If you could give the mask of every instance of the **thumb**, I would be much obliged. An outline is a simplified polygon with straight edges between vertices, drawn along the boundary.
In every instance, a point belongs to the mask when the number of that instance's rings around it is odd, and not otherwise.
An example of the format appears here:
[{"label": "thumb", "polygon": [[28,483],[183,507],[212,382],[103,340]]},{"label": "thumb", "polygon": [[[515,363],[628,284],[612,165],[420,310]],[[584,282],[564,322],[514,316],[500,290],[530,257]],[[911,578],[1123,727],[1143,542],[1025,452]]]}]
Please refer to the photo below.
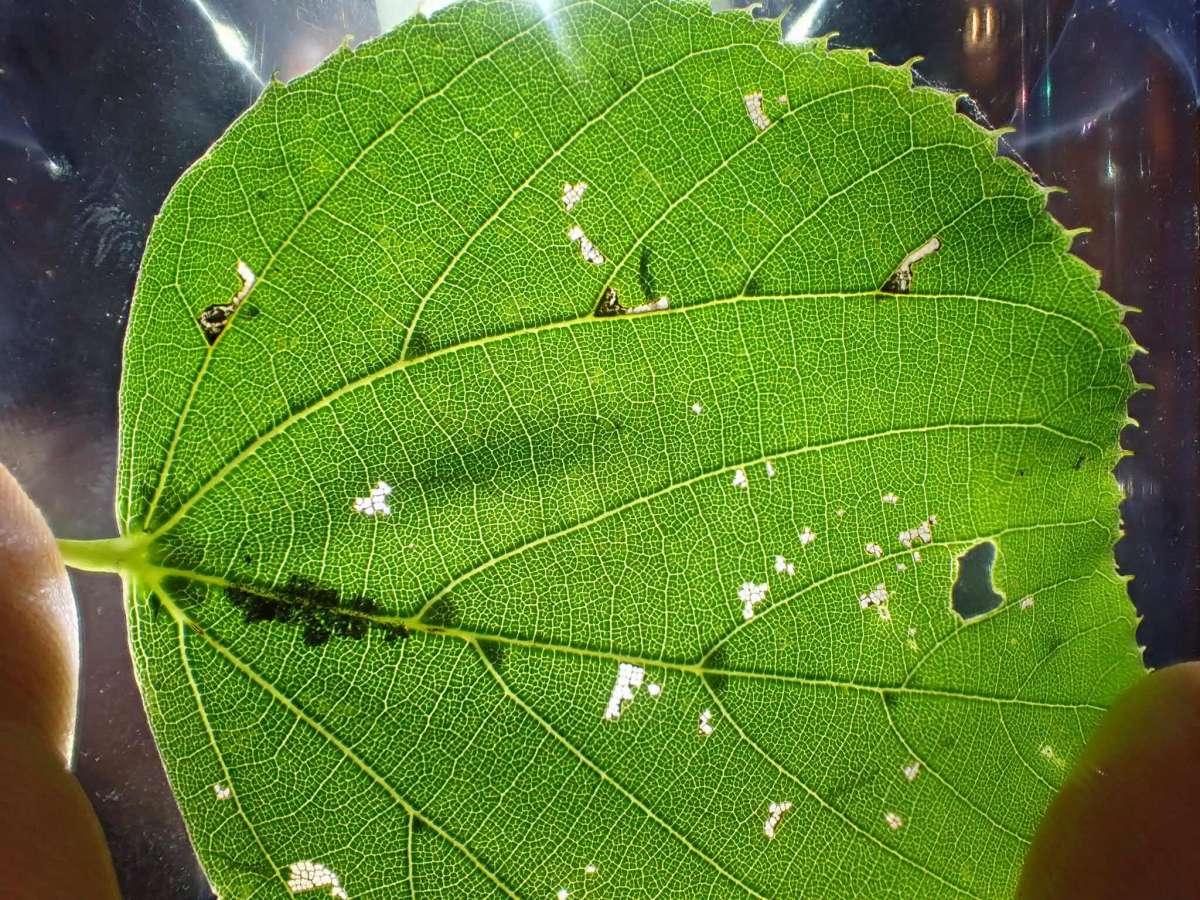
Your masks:
[{"label": "thumb", "polygon": [[0,896],[73,900],[81,897],[114,900],[119,897],[108,849],[97,819],[78,782],[68,770],[73,743],[79,667],[79,637],[76,607],[64,568],[46,521],[6,469],[0,464],[0,769],[5,775],[0,795]]},{"label": "thumb", "polygon": [[1127,900],[1131,898],[1200,899],[1200,869],[1196,855],[1200,842],[1200,661],[1158,670],[1129,689],[1106,714],[1043,819],[1027,856],[1018,893],[1019,900]]}]

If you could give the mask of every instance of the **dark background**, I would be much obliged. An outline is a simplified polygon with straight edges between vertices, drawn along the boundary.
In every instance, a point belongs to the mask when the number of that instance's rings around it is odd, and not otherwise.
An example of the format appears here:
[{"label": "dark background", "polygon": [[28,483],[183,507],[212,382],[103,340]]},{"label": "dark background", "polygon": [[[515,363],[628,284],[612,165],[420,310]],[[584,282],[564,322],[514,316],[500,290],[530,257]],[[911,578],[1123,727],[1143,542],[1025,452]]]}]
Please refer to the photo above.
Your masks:
[{"label": "dark background", "polygon": [[[273,71],[286,80],[312,67],[348,35],[368,39],[412,9],[415,0],[0,0],[0,459],[14,471],[62,537],[112,536],[116,401],[122,337],[141,249],[155,213],[176,177],[253,101]],[[1139,634],[1151,666],[1200,657],[1198,350],[1200,220],[1197,145],[1197,14],[1190,0],[769,0],[793,37],[839,31],[838,44],[872,47],[891,64],[922,54],[917,70],[926,81],[971,92],[969,113],[993,125],[1014,124],[1008,147],[1046,181],[1070,191],[1052,197],[1051,208],[1067,226],[1090,225],[1095,231],[1077,241],[1075,251],[1104,272],[1104,287],[1122,302],[1144,311],[1127,322],[1149,354],[1134,361],[1139,377],[1157,388],[1133,398],[1131,413],[1142,425],[1126,431],[1122,443],[1136,453],[1119,467],[1127,536],[1116,550],[1143,621]],[[127,900],[210,897],[163,775],[130,671],[119,587],[111,577],[75,575],[84,646],[77,772],[104,825]]]}]

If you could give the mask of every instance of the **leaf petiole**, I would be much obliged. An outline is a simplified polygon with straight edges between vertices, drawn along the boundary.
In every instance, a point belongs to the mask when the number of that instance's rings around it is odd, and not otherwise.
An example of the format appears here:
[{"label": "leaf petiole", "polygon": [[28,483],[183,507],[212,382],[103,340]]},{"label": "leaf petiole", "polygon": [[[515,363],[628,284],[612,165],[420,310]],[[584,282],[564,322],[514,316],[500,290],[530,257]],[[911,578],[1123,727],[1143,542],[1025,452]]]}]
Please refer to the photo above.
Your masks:
[{"label": "leaf petiole", "polygon": [[95,540],[79,540],[57,539],[58,548],[65,564],[80,571],[103,572],[121,574],[141,567],[146,558],[146,550],[150,542],[149,536],[141,533],[131,535]]}]

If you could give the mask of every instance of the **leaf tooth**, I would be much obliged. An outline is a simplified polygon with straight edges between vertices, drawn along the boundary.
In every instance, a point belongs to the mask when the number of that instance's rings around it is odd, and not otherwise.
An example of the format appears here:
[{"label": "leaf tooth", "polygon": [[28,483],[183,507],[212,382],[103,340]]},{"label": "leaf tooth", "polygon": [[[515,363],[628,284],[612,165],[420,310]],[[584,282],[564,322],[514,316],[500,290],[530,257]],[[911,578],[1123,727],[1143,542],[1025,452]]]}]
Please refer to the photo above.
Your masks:
[{"label": "leaf tooth", "polygon": [[830,42],[836,38],[840,37],[841,32],[834,30],[813,39],[813,43],[819,47],[823,51],[827,53],[833,52],[830,47]]},{"label": "leaf tooth", "polygon": [[1066,238],[1064,250],[1070,251],[1077,237],[1084,236],[1092,233],[1093,229],[1087,225],[1073,228],[1064,228],[1063,231]]},{"label": "leaf tooth", "polygon": [[1059,185],[1037,184],[1036,185],[1042,193],[1048,197],[1053,194],[1063,194],[1065,195],[1069,193],[1068,189]]}]

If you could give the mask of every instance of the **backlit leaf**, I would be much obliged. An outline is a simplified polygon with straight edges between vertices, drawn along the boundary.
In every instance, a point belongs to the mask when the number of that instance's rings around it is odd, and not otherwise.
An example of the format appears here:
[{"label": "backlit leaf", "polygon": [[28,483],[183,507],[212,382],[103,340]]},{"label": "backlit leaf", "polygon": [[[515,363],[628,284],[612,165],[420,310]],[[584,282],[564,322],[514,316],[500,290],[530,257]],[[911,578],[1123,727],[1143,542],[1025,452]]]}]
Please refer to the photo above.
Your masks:
[{"label": "backlit leaf", "polygon": [[567,0],[554,8],[497,1],[457,5],[332,59],[291,85],[276,84],[173,189],[150,238],[131,315],[122,395],[119,505],[132,646],[152,725],[202,862],[222,897],[1008,897],[1039,816],[1102,712],[1142,671],[1132,610],[1113,564],[1120,494],[1111,474],[1133,384],[1122,311],[1069,249],[1071,236],[1045,212],[1045,192],[943,93],[911,87],[911,71],[873,63],[864,52],[781,44],[778,24],[685,2]]}]

